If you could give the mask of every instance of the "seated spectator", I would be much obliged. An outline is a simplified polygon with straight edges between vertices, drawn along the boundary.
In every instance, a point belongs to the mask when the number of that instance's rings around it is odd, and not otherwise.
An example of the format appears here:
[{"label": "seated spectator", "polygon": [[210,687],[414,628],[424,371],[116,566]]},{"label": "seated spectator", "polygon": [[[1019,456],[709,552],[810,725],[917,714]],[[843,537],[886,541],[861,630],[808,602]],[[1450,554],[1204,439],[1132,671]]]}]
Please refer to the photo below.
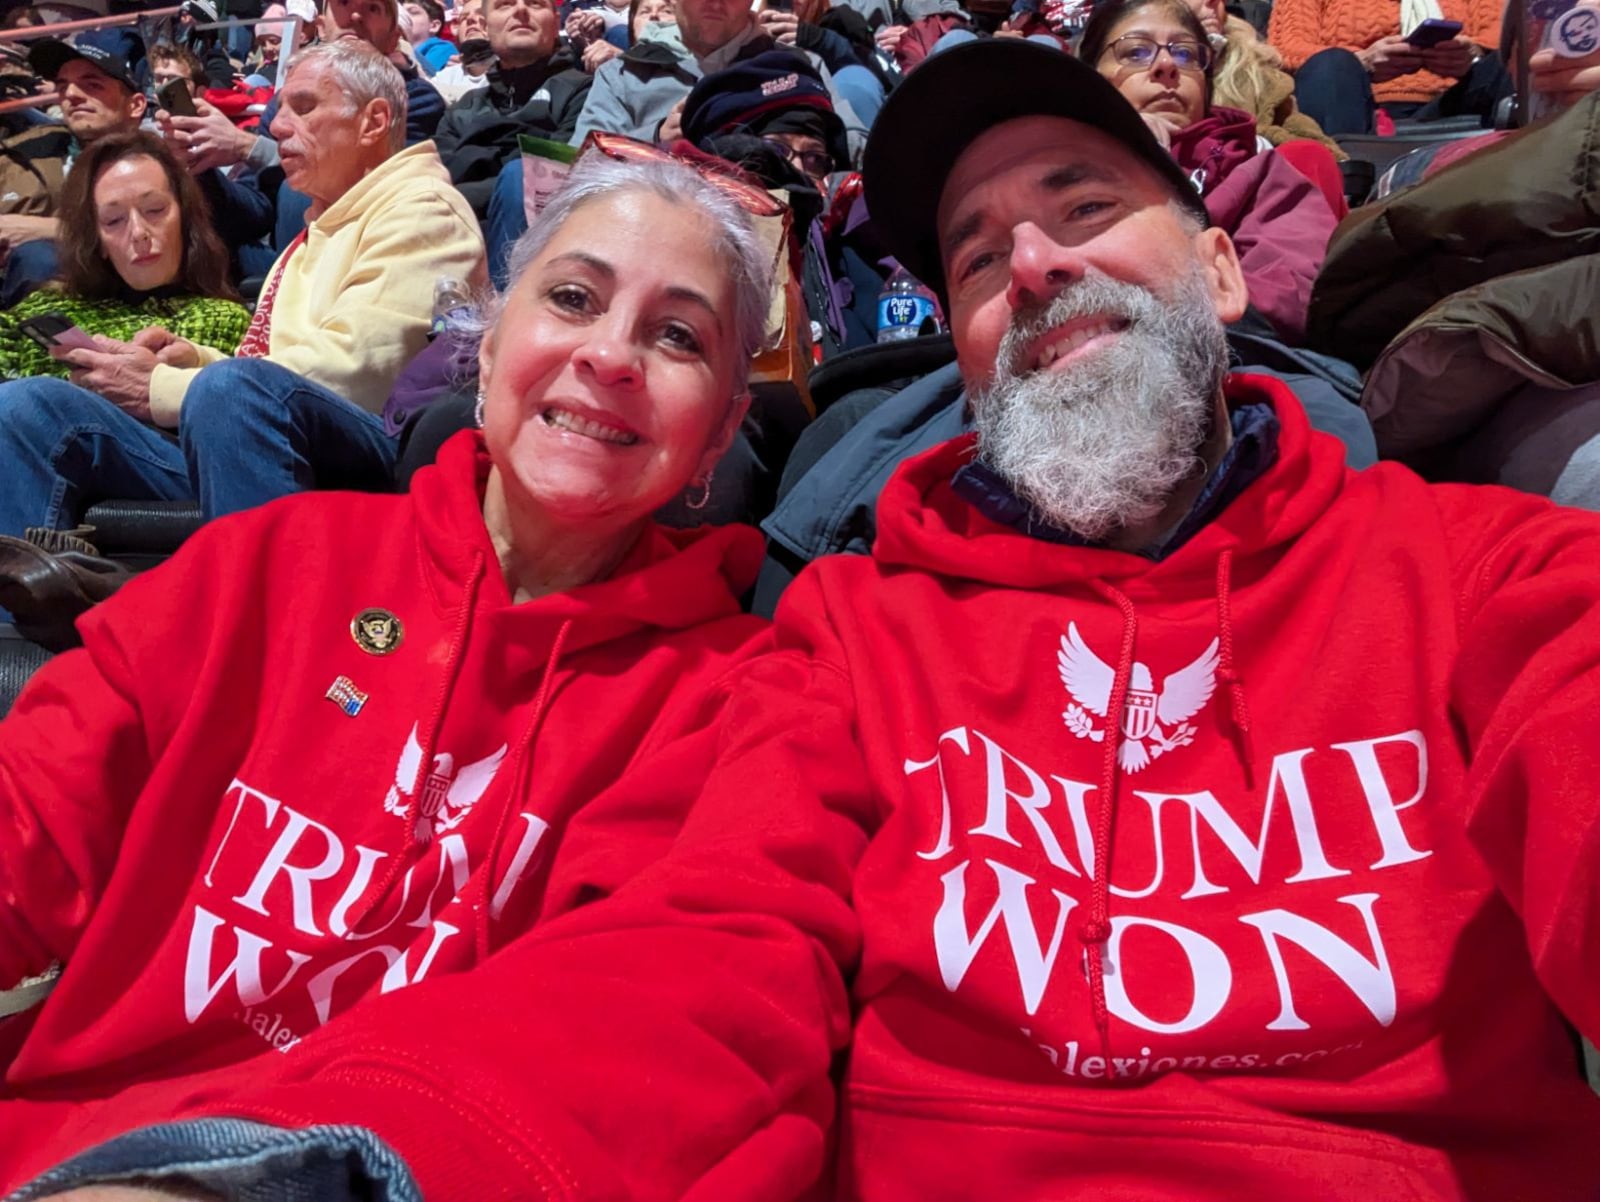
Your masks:
[{"label": "seated spectator", "polygon": [[[49,38],[35,43],[29,50],[29,61],[38,76],[56,87],[64,123],[73,140],[69,161],[99,137],[137,131],[146,111],[147,100],[125,58],[93,45],[77,47]],[[56,276],[59,265],[53,245],[60,228],[54,216],[13,213],[0,217],[0,236],[5,254],[4,280],[0,285],[0,308],[7,307]]]},{"label": "seated spectator", "polygon": [[208,519],[312,487],[387,488],[395,449],[378,416],[397,372],[426,342],[437,278],[481,279],[484,255],[476,221],[429,144],[404,149],[404,84],[394,67],[362,43],[339,41],[309,48],[293,61],[273,131],[280,142],[289,183],[311,198],[310,225],[279,259],[263,289],[249,330],[233,359],[156,327],[130,341],[63,355],[66,362],[98,371],[97,393],[54,379],[0,384],[0,456],[10,465],[0,497],[0,533],[19,534],[29,528],[72,528],[87,505],[105,496],[197,501]]},{"label": "seated spectator", "polygon": [[[262,23],[255,26],[252,38],[252,50],[244,65],[246,82],[252,86],[274,86],[278,65],[281,59],[283,39],[287,32],[287,24]],[[275,3],[266,6],[262,12],[263,23],[287,18],[287,10],[283,4]]]},{"label": "seated spectator", "polygon": [[157,95],[165,85],[175,80],[182,80],[187,83],[191,98],[199,98],[208,86],[206,65],[187,47],[168,42],[156,42],[147,53],[152,89]]},{"label": "seated spectator", "polygon": [[1223,0],[1189,0],[1190,6],[1204,28],[1215,59],[1212,71],[1212,99],[1215,104],[1244,111],[1256,117],[1258,133],[1274,145],[1293,139],[1312,139],[1325,145],[1341,160],[1347,156],[1320,127],[1297,107],[1294,78],[1282,69],[1282,55],[1259,36],[1249,21],[1229,14]]},{"label": "seated spectator", "polygon": [[[579,146],[591,130],[622,134],[643,141],[671,144],[681,133],[681,109],[696,79],[777,45],[777,39],[766,33],[747,7],[718,0],[675,0],[676,25],[650,25],[624,55],[599,67],[571,143]],[[807,52],[830,88],[836,110],[850,129],[864,128],[833,91],[829,72],[816,55]]]},{"label": "seated spectator", "polygon": [[52,313],[61,314],[86,333],[125,342],[149,326],[160,325],[178,336],[228,355],[234,352],[248,325],[251,315],[237,300],[229,281],[227,251],[212,227],[201,190],[158,137],[145,131],[99,138],[80,155],[62,193],[58,246],[62,279],[23,298],[0,318],[0,375],[10,380],[38,376],[69,377],[92,391],[101,378],[101,366],[64,363],[19,330],[22,320]]},{"label": "seated spectator", "polygon": [[[544,1187],[513,1175],[486,1192],[469,1162],[535,1116],[487,1112],[467,1120],[472,1136],[442,1146],[425,1133],[464,1112],[463,1080],[429,1048],[454,1022],[408,1032],[409,1053],[373,1063],[372,1086],[335,1071],[293,1106],[273,1086],[336,1048],[384,995],[439,981],[466,1005],[505,948],[620,888],[667,850],[714,755],[728,675],[763,646],[763,623],[738,612],[760,548],[747,526],[667,531],[651,515],[678,495],[698,496],[746,408],[746,370],[764,332],[772,260],[736,203],[680,164],[619,164],[598,157],[582,165],[519,250],[516,281],[483,343],[483,430],[458,435],[402,496],[305,496],[215,525],[83,621],[86,651],[48,664],[0,726],[0,879],[0,1007],[13,1002],[12,985],[59,962],[59,985],[37,1012],[0,1019],[7,1088],[0,1100],[0,1193],[104,1138],[187,1113],[219,1117],[101,1149],[100,1173],[127,1181],[128,1197],[165,1197],[181,1158],[185,1191],[233,1193],[228,1160],[281,1142],[346,1141],[339,1171],[295,1173],[278,1154],[253,1161],[248,1192],[263,1198],[531,1198]],[[680,1147],[648,1139],[626,1156],[673,1187]],[[96,1173],[81,1163],[57,1170],[51,1192],[88,1184]],[[223,1083],[264,1091],[261,1107],[211,1093]],[[307,877],[308,840],[338,852]],[[383,1163],[395,1173],[381,1186],[366,1175]],[[563,995],[560,974],[532,994]],[[381,1142],[416,1157],[409,1171]]]},{"label": "seated spectator", "polygon": [[444,12],[436,0],[406,0],[404,9],[409,18],[410,38],[417,60],[427,76],[433,76],[457,53],[456,45],[440,36],[444,23]]},{"label": "seated spectator", "polygon": [[459,52],[430,80],[448,105],[452,105],[468,92],[487,85],[487,72],[494,64],[494,54],[488,38],[481,0],[464,0],[455,10],[454,25]]},{"label": "seated spectator", "polygon": [[[1375,128],[1375,114],[1379,106],[1392,117],[1425,120],[1464,115],[1491,116],[1497,103],[1510,92],[1509,78],[1497,53],[1502,7],[1500,0],[1430,0],[1402,6],[1391,0],[1275,0],[1271,14],[1268,38],[1295,76],[1297,105],[1329,135],[1372,133]],[[1407,40],[1426,14],[1462,23],[1462,33],[1435,45],[1420,48]],[[1402,9],[1412,15],[1404,29],[1401,23]]]},{"label": "seated spectator", "polygon": [[1199,189],[1214,225],[1228,233],[1237,250],[1249,290],[1250,302],[1289,344],[1301,342],[1312,287],[1337,220],[1322,193],[1302,173],[1271,149],[1260,150],[1254,117],[1237,110],[1212,106],[1210,92],[1211,53],[1204,30],[1185,0],[1107,0],[1094,10],[1078,50],[1131,103]]},{"label": "seated spectator", "polygon": [[558,44],[558,28],[554,0],[486,0],[485,16],[489,43],[498,61],[487,73],[488,86],[465,95],[444,115],[435,138],[439,153],[456,185],[479,215],[485,217],[499,172],[508,162],[520,164],[519,134],[566,143],[576,128],[592,79],[576,68],[572,53]]}]

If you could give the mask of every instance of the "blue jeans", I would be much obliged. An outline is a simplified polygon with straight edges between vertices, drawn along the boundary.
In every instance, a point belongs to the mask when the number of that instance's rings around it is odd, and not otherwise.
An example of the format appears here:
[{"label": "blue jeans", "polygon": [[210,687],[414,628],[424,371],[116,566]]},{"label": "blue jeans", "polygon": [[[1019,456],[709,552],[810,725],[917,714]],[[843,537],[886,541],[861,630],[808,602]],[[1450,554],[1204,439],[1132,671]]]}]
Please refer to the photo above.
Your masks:
[{"label": "blue jeans", "polygon": [[57,276],[60,270],[60,258],[55,242],[49,239],[38,239],[18,244],[12,250],[5,263],[3,281],[0,285],[0,308],[9,308]]},{"label": "blue jeans", "polygon": [[1329,48],[1313,54],[1295,74],[1295,100],[1300,110],[1318,123],[1329,136],[1352,134],[1370,134],[1374,127],[1375,104],[1370,76],[1354,53],[1343,48]]},{"label": "blue jeans", "polygon": [[860,120],[864,129],[871,129],[885,100],[884,86],[873,72],[864,66],[849,65],[833,73],[834,85],[839,95],[849,106]]},{"label": "blue jeans", "polygon": [[527,228],[524,206],[524,192],[522,158],[520,154],[512,157],[501,169],[492,192],[483,224],[490,277],[496,288],[503,291],[507,284],[507,262],[511,248]]},{"label": "blue jeans", "polygon": [[262,359],[229,359],[207,367],[191,382],[182,407],[177,441],[130,416],[97,395],[60,379],[40,378],[0,384],[0,518],[0,534],[20,535],[26,527],[75,527],[89,505],[104,499],[197,500],[207,519],[260,505],[275,498],[321,486],[386,492],[391,488],[396,444],[384,431],[382,420],[299,375]]}]

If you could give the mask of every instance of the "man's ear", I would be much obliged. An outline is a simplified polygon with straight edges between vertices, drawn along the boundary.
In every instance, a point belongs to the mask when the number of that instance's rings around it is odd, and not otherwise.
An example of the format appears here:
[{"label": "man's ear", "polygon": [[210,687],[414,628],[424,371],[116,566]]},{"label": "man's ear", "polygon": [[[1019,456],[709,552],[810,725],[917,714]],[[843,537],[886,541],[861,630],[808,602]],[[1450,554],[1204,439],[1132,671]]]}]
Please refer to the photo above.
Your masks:
[{"label": "man's ear", "polygon": [[1249,303],[1248,290],[1236,250],[1228,234],[1220,228],[1210,227],[1195,235],[1195,246],[1216,312],[1224,324],[1230,324],[1242,317]]},{"label": "man's ear", "polygon": [[142,119],[148,106],[148,98],[143,91],[130,90],[128,105],[128,112],[131,119]]},{"label": "man's ear", "polygon": [[394,116],[389,102],[381,97],[375,97],[367,103],[361,111],[358,129],[358,140],[361,145],[388,144],[390,126]]}]

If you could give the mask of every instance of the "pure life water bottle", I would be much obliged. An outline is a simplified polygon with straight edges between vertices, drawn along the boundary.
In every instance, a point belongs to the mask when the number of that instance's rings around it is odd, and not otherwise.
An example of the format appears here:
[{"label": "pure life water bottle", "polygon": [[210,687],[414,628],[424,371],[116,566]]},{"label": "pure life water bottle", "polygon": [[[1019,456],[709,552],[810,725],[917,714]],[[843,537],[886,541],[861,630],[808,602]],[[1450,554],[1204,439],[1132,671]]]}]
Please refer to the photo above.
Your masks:
[{"label": "pure life water bottle", "polygon": [[938,302],[933,293],[902,267],[897,267],[879,294],[877,313],[877,343],[884,343],[913,339],[923,334],[939,333]]}]

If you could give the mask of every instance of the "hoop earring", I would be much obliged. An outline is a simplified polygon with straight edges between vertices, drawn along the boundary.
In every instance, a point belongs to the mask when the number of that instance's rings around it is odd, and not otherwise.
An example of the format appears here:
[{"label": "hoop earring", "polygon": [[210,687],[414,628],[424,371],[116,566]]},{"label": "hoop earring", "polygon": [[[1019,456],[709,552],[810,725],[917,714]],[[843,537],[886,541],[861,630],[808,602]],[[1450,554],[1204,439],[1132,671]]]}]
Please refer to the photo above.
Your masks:
[{"label": "hoop earring", "polygon": [[702,492],[698,499],[690,499],[685,502],[687,508],[697,511],[704,510],[709,503],[712,485],[713,473],[707,473],[701,484]]},{"label": "hoop earring", "polygon": [[476,428],[481,429],[484,423],[484,414],[486,399],[486,393],[484,387],[481,383],[477,391],[474,413],[474,424]]}]

